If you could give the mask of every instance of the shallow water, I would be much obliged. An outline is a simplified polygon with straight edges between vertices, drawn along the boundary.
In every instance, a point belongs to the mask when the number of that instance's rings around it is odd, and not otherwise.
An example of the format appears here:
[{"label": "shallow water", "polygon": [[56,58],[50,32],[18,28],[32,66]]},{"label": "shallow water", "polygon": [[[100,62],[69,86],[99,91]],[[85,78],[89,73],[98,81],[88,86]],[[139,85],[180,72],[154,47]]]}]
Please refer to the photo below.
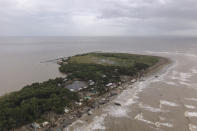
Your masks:
[{"label": "shallow water", "polygon": [[[84,122],[82,125],[83,128],[76,126],[75,124],[72,125],[76,131],[91,131],[96,128],[97,130],[116,131],[146,131],[160,130],[169,131],[190,131],[197,131],[197,121],[197,82],[196,84],[197,76],[196,70],[197,60],[197,56],[189,54],[177,53],[172,53],[154,52],[154,54],[172,58],[171,59],[175,61],[170,65],[157,74],[160,77],[156,78],[152,76],[145,78],[145,81],[136,83],[132,89],[126,89],[117,99],[113,100],[122,104],[121,108],[113,105],[109,105],[103,109],[100,113],[98,113],[94,119],[89,123]],[[94,125],[96,127],[88,128],[84,128],[90,125]]]},{"label": "shallow water", "polygon": [[20,89],[24,85],[37,81],[41,81],[60,76],[57,69],[57,65],[53,63],[39,63],[42,61],[48,60],[62,56],[67,56],[79,53],[94,51],[106,51],[121,52],[136,53],[162,56],[170,58],[173,62],[158,73],[158,79],[153,76],[145,78],[145,81],[139,82],[134,85],[132,89],[130,87],[117,97],[114,101],[121,103],[121,107],[109,105],[95,113],[95,114],[88,122],[81,120],[74,123],[68,128],[64,130],[85,131],[101,130],[112,131],[152,131],[156,130],[173,131],[197,131],[197,48],[197,39],[193,38],[171,38],[167,37],[149,38],[151,37],[143,38],[137,37],[133,38],[125,37],[31,37],[27,38],[19,37],[13,38],[0,38],[0,57],[1,61],[0,76],[0,93],[3,94],[7,92]]}]

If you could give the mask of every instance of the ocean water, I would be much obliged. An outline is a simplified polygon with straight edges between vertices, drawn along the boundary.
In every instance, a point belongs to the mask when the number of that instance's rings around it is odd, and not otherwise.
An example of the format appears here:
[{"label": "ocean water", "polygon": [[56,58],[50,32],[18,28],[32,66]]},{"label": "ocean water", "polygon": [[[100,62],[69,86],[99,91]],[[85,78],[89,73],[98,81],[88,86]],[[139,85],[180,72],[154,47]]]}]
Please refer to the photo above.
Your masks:
[{"label": "ocean water", "polygon": [[41,63],[41,62],[57,58],[63,56],[68,56],[80,53],[83,53],[95,51],[116,52],[122,52],[143,54],[163,56],[172,60],[171,64],[165,67],[160,72],[156,73],[159,77],[150,76],[144,79],[145,81],[138,82],[133,85],[133,88],[129,88],[117,97],[114,101],[121,103],[121,107],[114,106],[113,104],[105,107],[97,112],[87,121],[84,119],[77,121],[67,128],[65,128],[65,131],[91,131],[95,130],[118,131],[152,131],[156,130],[163,131],[197,131],[197,38],[185,37],[0,37],[0,44],[0,95],[13,91],[18,90],[27,84],[31,84],[33,82],[40,82],[48,79],[57,77],[63,75],[58,72],[58,65],[54,63]]}]

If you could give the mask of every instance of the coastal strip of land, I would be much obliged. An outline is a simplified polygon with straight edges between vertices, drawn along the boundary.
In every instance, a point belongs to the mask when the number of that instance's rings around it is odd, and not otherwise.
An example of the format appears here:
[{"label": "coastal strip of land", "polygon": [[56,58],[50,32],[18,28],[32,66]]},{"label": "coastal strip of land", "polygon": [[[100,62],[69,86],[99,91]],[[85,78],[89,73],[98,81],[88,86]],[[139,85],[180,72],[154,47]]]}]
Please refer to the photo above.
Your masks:
[{"label": "coastal strip of land", "polygon": [[[167,59],[162,57],[142,55],[119,53],[90,53],[77,55],[70,57],[63,57],[56,62],[60,65],[59,71],[67,75],[63,78],[58,78],[40,83],[34,83],[25,87],[19,91],[11,93],[0,98],[0,107],[1,105],[0,114],[0,130],[9,130],[13,129],[22,131],[23,130],[61,130],[85,114],[92,115],[92,111],[101,107],[113,99],[130,85],[141,79],[144,76],[159,69],[170,61]],[[122,105],[119,103],[113,103],[118,106]]]}]

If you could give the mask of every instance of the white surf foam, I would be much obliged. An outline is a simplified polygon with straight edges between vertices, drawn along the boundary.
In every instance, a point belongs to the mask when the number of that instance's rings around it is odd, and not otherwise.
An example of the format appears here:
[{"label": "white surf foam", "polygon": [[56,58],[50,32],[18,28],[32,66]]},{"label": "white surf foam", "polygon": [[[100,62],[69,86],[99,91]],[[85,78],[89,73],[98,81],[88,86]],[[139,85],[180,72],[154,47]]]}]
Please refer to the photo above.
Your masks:
[{"label": "white surf foam", "polygon": [[[136,103],[136,101],[132,98],[130,99],[128,99],[125,103],[125,104],[123,105],[128,106],[132,104]],[[136,100],[138,97],[135,97]]]},{"label": "white surf foam", "polygon": [[[131,105],[138,102],[138,94],[143,91],[144,88],[148,87],[148,85],[153,81],[155,77],[152,76],[152,77],[147,78],[145,81],[137,82],[134,84],[132,89],[129,88],[129,89],[122,91],[124,92],[120,94],[114,101],[115,102],[117,102],[121,104],[121,106],[116,106],[112,105],[111,107],[111,105],[104,109],[105,112],[109,115],[116,117],[128,117],[128,112],[132,111],[131,110],[131,108],[129,108]],[[145,109],[155,111],[160,109],[152,108],[151,110],[151,107],[146,107]]]},{"label": "white surf foam", "polygon": [[[121,106],[120,107],[118,106],[110,105],[104,108],[104,110],[105,114],[100,116],[96,116],[92,122],[90,123],[88,123],[80,121],[80,123],[83,125],[75,129],[75,131],[86,131],[99,130],[103,130],[105,129],[104,120],[106,116],[121,117],[128,117],[128,112],[132,111],[131,110],[130,106],[133,104],[138,102],[138,94],[144,90],[142,89],[149,87],[149,84],[152,83],[155,78],[153,75],[152,77],[148,77],[145,81],[137,82],[134,84],[132,89],[128,88],[128,89],[123,91],[114,101],[120,102]],[[165,112],[167,111],[162,111],[161,109],[148,106],[145,105],[145,109],[146,109],[153,112]],[[172,65],[171,67],[167,67],[169,68],[162,74],[160,78],[162,78],[162,76],[164,76],[172,69]],[[152,122],[150,121],[141,119],[141,121],[148,122],[146,123],[150,123]],[[73,127],[76,123],[75,122],[70,126]],[[64,130],[67,131],[71,131],[69,130]],[[151,123],[153,124],[155,124],[156,123]],[[69,129],[68,127],[67,129]],[[143,116],[142,117],[143,119]]]},{"label": "white surf foam", "polygon": [[171,79],[176,80],[174,79],[178,79],[177,76],[178,76],[178,72],[176,71],[172,71]]},{"label": "white surf foam", "polygon": [[169,123],[165,122],[167,123],[163,123],[157,122],[155,123],[156,127],[160,127],[163,126],[171,128],[173,127],[173,124]]},{"label": "white surf foam", "polygon": [[128,117],[127,113],[131,111],[132,110],[128,107],[137,102],[138,97],[135,95],[137,91],[137,89],[132,89],[128,88],[128,89],[123,91],[115,100],[112,101],[114,102],[122,104],[120,105],[122,106],[110,105],[105,108],[104,109],[105,112],[109,115],[115,117]]},{"label": "white surf foam", "polygon": [[197,102],[197,98],[185,98],[185,100],[193,101]]},{"label": "white surf foam", "polygon": [[192,131],[197,131],[197,126],[192,124],[189,124],[189,130]]},{"label": "white surf foam", "polygon": [[93,121],[88,127],[90,128],[88,129],[95,130],[105,130],[106,129],[104,124],[104,120],[107,115],[108,114],[104,114],[100,116],[96,116]]},{"label": "white surf foam", "polygon": [[138,102],[138,97],[139,99],[138,94],[142,91],[143,91],[144,88],[148,87],[148,86],[152,81],[154,78],[155,77],[151,77],[147,78],[147,80],[141,82],[137,82],[132,86],[135,88],[131,89],[128,89],[124,91],[123,92],[123,93],[118,96],[114,101],[119,103],[121,104],[120,108],[119,106],[109,106],[103,110],[105,111],[110,115],[116,117],[128,117],[128,115],[127,115],[130,110],[131,112],[131,108],[128,107],[131,106],[133,104]]},{"label": "white surf foam", "polygon": [[144,118],[142,113],[141,113],[137,115],[136,115],[134,119],[137,120],[142,121],[142,122],[156,126],[158,128],[162,126],[168,127],[171,128],[173,127],[173,124],[167,122],[163,123],[157,122],[153,122],[149,120],[147,120]]},{"label": "white surf foam", "polygon": [[185,73],[187,72],[182,72],[178,73],[177,71],[173,71],[170,78],[174,80],[178,80],[182,82],[188,82],[190,77],[192,76],[192,73],[189,72]]},{"label": "white surf foam", "polygon": [[148,124],[150,124],[154,125],[155,124],[151,121],[147,120],[144,119],[142,112],[141,114],[136,115],[134,119],[144,122]]},{"label": "white surf foam", "polygon": [[192,57],[197,57],[197,55],[190,53],[174,52],[163,52],[165,51],[161,52],[156,52],[150,51],[146,51],[147,53],[154,54],[161,54],[174,55],[180,55]]},{"label": "white surf foam", "polygon": [[72,126],[77,124],[77,122],[83,124],[83,126],[79,127],[74,129],[74,131],[86,131],[101,130],[105,130],[106,128],[104,124],[104,120],[107,115],[108,114],[104,114],[100,116],[95,116],[95,117],[91,123],[86,123],[82,121],[78,120],[80,121],[77,121],[67,128],[64,129],[64,131],[70,131],[71,127]]},{"label": "white surf foam", "polygon": [[160,100],[160,105],[170,106],[174,107],[179,106],[179,105],[173,102],[168,101],[164,100]]},{"label": "white surf foam", "polygon": [[181,72],[180,75],[180,80],[183,81],[189,81],[189,78],[193,75],[190,73]]},{"label": "white surf foam", "polygon": [[115,117],[128,117],[127,113],[128,113],[126,108],[117,106],[110,106],[107,108],[103,110],[105,111],[109,114],[108,115]]},{"label": "white surf foam", "polygon": [[167,111],[162,110],[159,108],[151,107],[151,106],[140,103],[139,106],[141,108],[148,111],[153,112],[169,112]]},{"label": "white surf foam", "polygon": [[161,52],[156,52],[150,51],[146,51],[146,53],[153,54],[173,54],[170,52],[163,52],[165,51]]},{"label": "white surf foam", "polygon": [[197,68],[193,68],[192,70],[191,68],[192,73],[197,74]]},{"label": "white surf foam", "polygon": [[185,107],[189,109],[195,109],[196,107],[192,105],[188,105],[184,104]]},{"label": "white surf foam", "polygon": [[[169,81],[169,79],[172,79],[173,77],[176,79],[178,78],[174,77],[175,76],[170,74],[172,70],[174,70],[178,64],[178,61],[174,61],[173,64],[168,66],[168,68],[166,69],[166,71],[161,74],[159,77],[159,79],[156,80],[156,81],[168,82]],[[173,84],[175,84],[173,83]],[[169,74],[170,74],[170,75]]]},{"label": "white surf foam", "polygon": [[84,124],[85,122],[81,120],[78,120],[72,123],[72,124],[62,130],[66,131],[70,131],[73,126],[77,124]]},{"label": "white surf foam", "polygon": [[186,56],[193,57],[197,57],[197,55],[188,53],[186,54],[187,53],[182,53]]},{"label": "white surf foam", "polygon": [[178,85],[174,82],[168,81],[164,82],[169,85]]},{"label": "white surf foam", "polygon": [[197,112],[192,112],[186,111],[184,115],[186,116],[184,117],[197,117]]},{"label": "white surf foam", "polygon": [[164,117],[159,116],[159,118],[162,122],[163,121],[167,119]]},{"label": "white surf foam", "polygon": [[191,87],[192,85],[186,82],[180,81],[179,82],[179,83],[186,86]]}]

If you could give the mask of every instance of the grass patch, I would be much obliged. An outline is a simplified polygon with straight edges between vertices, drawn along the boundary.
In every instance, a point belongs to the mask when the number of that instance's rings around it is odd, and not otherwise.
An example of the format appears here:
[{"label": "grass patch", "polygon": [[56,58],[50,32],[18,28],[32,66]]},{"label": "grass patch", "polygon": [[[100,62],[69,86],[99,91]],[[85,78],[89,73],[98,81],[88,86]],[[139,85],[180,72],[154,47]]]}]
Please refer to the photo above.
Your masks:
[{"label": "grass patch", "polygon": [[72,80],[77,79],[85,81],[93,80],[95,83],[95,85],[90,87],[99,92],[101,95],[104,91],[108,90],[105,86],[106,84],[111,83],[116,83],[120,82],[120,76],[122,75],[135,76],[148,68],[153,65],[158,61],[157,57],[151,56],[136,55],[120,53],[89,53],[87,54],[77,55],[72,57],[68,59],[66,64],[61,64],[60,69],[59,67],[60,72],[68,74],[68,78]]},{"label": "grass patch", "polygon": [[122,53],[90,53],[86,54],[78,55],[72,57],[69,61],[71,63],[78,63],[95,64],[108,65],[119,66],[128,67],[132,66],[136,63],[141,63],[146,64],[150,66],[151,66],[159,61],[158,60],[157,57],[153,56],[137,55]]}]

